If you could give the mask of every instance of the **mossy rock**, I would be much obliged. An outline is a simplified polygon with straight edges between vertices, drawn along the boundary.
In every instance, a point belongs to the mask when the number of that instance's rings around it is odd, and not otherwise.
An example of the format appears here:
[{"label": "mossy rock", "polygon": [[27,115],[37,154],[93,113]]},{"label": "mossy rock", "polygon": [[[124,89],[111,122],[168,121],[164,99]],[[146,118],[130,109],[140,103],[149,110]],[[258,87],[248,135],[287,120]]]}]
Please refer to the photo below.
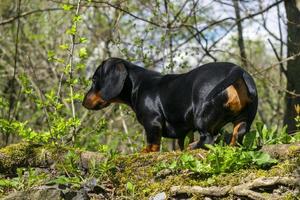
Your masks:
[{"label": "mossy rock", "polygon": [[17,144],[14,144],[1,149],[0,150],[0,173],[3,173],[12,172],[16,170],[16,168],[24,166],[33,165],[34,165],[35,160],[31,159],[36,156],[35,155],[35,150],[37,146],[32,144],[26,143],[21,143]]},{"label": "mossy rock", "polygon": [[51,146],[43,146],[39,144],[28,143],[23,141],[22,143],[14,144],[8,146],[4,148],[0,149],[0,173],[7,174],[11,173],[15,173],[17,168],[24,167],[47,167],[51,165],[55,160],[61,159],[59,155],[60,155],[67,151],[66,149],[62,148],[55,148]]}]

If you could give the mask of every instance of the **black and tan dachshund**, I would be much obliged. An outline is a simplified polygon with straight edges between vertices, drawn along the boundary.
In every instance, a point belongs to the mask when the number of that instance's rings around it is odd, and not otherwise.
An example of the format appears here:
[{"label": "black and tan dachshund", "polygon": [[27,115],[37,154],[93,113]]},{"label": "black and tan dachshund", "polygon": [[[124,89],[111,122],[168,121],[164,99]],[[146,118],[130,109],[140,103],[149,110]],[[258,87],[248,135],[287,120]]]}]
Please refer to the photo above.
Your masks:
[{"label": "black and tan dachshund", "polygon": [[189,149],[203,148],[205,144],[212,144],[215,137],[223,126],[231,122],[234,126],[232,135],[230,141],[230,145],[235,145],[241,143],[246,132],[248,132],[256,114],[258,104],[256,87],[254,81],[248,73],[240,67],[231,63],[223,62],[209,63],[194,69],[188,73],[180,74],[161,75],[160,73],[145,69],[120,58],[110,58],[102,62],[93,75],[93,81],[92,86],[86,95],[83,101],[83,106],[88,109],[93,110],[99,110],[106,107],[115,102],[127,104],[133,109],[139,122],[144,126],[148,145],[142,152],[154,152],[160,150],[161,137],[173,138],[177,138],[180,148],[184,149],[184,139],[189,132],[194,131],[198,131],[200,135],[200,140],[189,145]]}]

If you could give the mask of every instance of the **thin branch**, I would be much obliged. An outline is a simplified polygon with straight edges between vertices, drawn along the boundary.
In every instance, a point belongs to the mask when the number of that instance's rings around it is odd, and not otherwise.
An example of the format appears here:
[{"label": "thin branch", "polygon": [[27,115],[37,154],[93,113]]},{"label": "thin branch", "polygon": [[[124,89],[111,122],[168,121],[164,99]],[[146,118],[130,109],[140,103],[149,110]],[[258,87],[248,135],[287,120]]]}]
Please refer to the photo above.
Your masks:
[{"label": "thin branch", "polygon": [[61,8],[48,8],[44,9],[39,9],[35,10],[22,13],[18,14],[18,15],[5,20],[1,22],[0,21],[0,25],[5,25],[10,23],[16,20],[18,20],[23,17],[27,17],[26,16],[41,12],[51,11],[55,11],[64,10]]},{"label": "thin branch", "polygon": [[244,66],[244,67],[248,67],[246,52],[245,47],[243,35],[243,30],[241,18],[240,13],[239,0],[232,0],[233,2],[236,17],[236,21],[238,32],[238,44],[240,52],[241,60]]},{"label": "thin branch", "polygon": [[281,58],[278,54],[275,47],[274,46],[270,39],[268,39],[268,41],[272,48],[276,57],[279,62],[281,72],[284,73],[285,76],[287,76],[287,71],[284,69],[283,62],[281,62]]},{"label": "thin branch", "polygon": [[[170,24],[172,25],[178,18],[184,9],[186,5],[189,1],[190,0],[186,0],[182,5],[180,9],[176,14],[174,18]],[[196,4],[197,4],[199,0],[198,0]]]},{"label": "thin branch", "polygon": [[[15,48],[14,63],[13,76],[11,80],[12,81],[11,84],[12,91],[11,91],[9,103],[9,108],[8,119],[11,120],[11,113],[14,105],[15,95],[15,82],[17,70],[18,51],[19,40],[20,22],[20,17],[19,17],[18,18],[17,23],[17,27],[15,43]],[[19,0],[17,6],[18,17],[20,14],[21,10],[20,11],[21,4],[21,0]]]},{"label": "thin branch", "polygon": [[[72,83],[73,75],[73,57],[75,45],[75,41],[76,37],[75,32],[71,37],[71,50],[69,56],[69,64],[70,68],[69,73],[69,77]],[[76,118],[76,114],[74,102],[74,90],[73,85],[74,84],[70,83],[70,98],[71,102],[72,116],[74,120]],[[78,0],[77,5],[75,16],[78,16],[80,7],[80,4],[81,0]],[[76,128],[73,129],[72,137],[72,141],[74,142],[76,133]],[[75,20],[74,25],[76,28],[77,31],[77,20],[76,22]]]},{"label": "thin branch", "polygon": [[[265,78],[263,73],[268,71],[276,66],[277,66],[281,63],[282,63],[286,62],[290,60],[294,60],[296,57],[300,56],[300,53],[294,55],[281,60],[282,61],[278,62],[272,64],[267,67],[260,67],[264,69],[260,70],[252,63],[248,60],[249,66],[253,68],[255,71],[256,72],[250,74],[253,76],[258,76],[258,75],[262,76],[262,79],[266,79]],[[277,85],[270,80],[268,80],[270,85],[272,85],[272,87],[276,88],[284,92],[296,97],[300,97],[300,94],[292,91],[287,90],[287,89],[282,87],[282,86]],[[219,50],[212,50],[214,51],[218,51],[220,52],[227,53],[232,56],[240,58],[239,57],[239,56],[235,54],[231,53],[230,52],[218,49]]]},{"label": "thin branch", "polygon": [[110,6],[114,8],[115,9],[117,9],[131,16],[136,19],[143,21],[156,26],[159,27],[163,28],[167,28],[167,26],[164,26],[155,22],[151,21],[147,19],[142,18],[124,9],[119,6],[116,5],[109,2],[101,1],[95,1],[93,0],[90,2],[94,3],[105,4]]},{"label": "thin branch", "polygon": [[[39,84],[37,84],[38,80],[36,73],[36,71],[33,66],[33,64],[30,58],[31,57],[28,57],[29,63],[30,61],[29,66],[31,70],[32,75],[33,73],[32,79],[31,76],[28,74],[26,75],[30,77],[29,79],[31,83],[37,92],[39,97],[42,102],[45,102],[45,96],[43,92],[39,86]],[[46,120],[48,128],[50,135],[52,135],[52,132],[50,120],[48,112],[45,106],[42,106],[42,109],[46,117]]]},{"label": "thin branch", "polygon": [[129,136],[129,134],[128,127],[124,118],[124,114],[122,110],[123,109],[120,109],[120,113],[122,124],[124,131],[127,136],[128,142],[130,146],[130,149],[133,154],[134,150],[133,147],[132,143],[133,144]]}]

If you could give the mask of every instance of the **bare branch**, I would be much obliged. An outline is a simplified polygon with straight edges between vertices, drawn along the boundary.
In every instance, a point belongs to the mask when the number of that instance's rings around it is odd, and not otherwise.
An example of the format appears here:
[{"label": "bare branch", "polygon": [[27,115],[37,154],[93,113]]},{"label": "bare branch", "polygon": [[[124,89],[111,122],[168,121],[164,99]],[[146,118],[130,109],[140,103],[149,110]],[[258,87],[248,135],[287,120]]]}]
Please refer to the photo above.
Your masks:
[{"label": "bare branch", "polygon": [[[20,19],[18,16],[17,26],[16,34],[15,45],[14,63],[13,74],[13,76],[11,80],[11,87],[12,89],[9,100],[9,108],[8,119],[11,120],[11,112],[12,112],[16,97],[15,96],[16,93],[15,82],[17,70],[18,52],[19,43],[19,39],[20,23]],[[21,0],[18,0],[17,9],[18,15],[19,17],[21,10],[20,11],[21,4]]]},{"label": "bare branch", "polygon": [[273,50],[276,57],[279,62],[281,72],[283,72],[286,77],[287,75],[286,69],[285,71],[282,61],[281,63],[281,58],[278,54],[276,50],[276,49],[273,44],[270,40],[269,38],[268,41],[270,44]]},{"label": "bare branch", "polygon": [[54,11],[59,11],[64,9],[60,8],[47,8],[45,9],[39,9],[31,11],[26,12],[19,14],[18,15],[5,20],[1,22],[0,21],[0,25],[5,25],[10,23],[20,18],[25,17],[29,15],[30,15],[41,12]]},{"label": "bare branch", "polygon": [[236,22],[238,31],[238,44],[240,52],[241,60],[244,66],[247,67],[248,67],[246,52],[245,47],[243,35],[243,31],[241,18],[240,13],[239,1],[237,0],[231,0],[233,1],[236,18]]}]

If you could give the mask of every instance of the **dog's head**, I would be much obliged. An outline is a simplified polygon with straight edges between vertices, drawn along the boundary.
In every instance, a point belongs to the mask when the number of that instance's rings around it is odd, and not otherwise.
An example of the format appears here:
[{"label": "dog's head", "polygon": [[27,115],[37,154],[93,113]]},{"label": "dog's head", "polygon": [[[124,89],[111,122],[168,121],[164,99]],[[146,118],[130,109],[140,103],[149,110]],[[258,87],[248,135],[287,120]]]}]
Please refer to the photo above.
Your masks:
[{"label": "dog's head", "polygon": [[97,69],[94,74],[92,80],[92,85],[90,89],[85,96],[82,104],[86,108],[92,110],[99,110],[106,107],[110,105],[110,103],[114,102],[123,89],[124,83],[128,74],[125,65],[124,61],[122,59],[114,58],[110,58],[104,61]]}]

